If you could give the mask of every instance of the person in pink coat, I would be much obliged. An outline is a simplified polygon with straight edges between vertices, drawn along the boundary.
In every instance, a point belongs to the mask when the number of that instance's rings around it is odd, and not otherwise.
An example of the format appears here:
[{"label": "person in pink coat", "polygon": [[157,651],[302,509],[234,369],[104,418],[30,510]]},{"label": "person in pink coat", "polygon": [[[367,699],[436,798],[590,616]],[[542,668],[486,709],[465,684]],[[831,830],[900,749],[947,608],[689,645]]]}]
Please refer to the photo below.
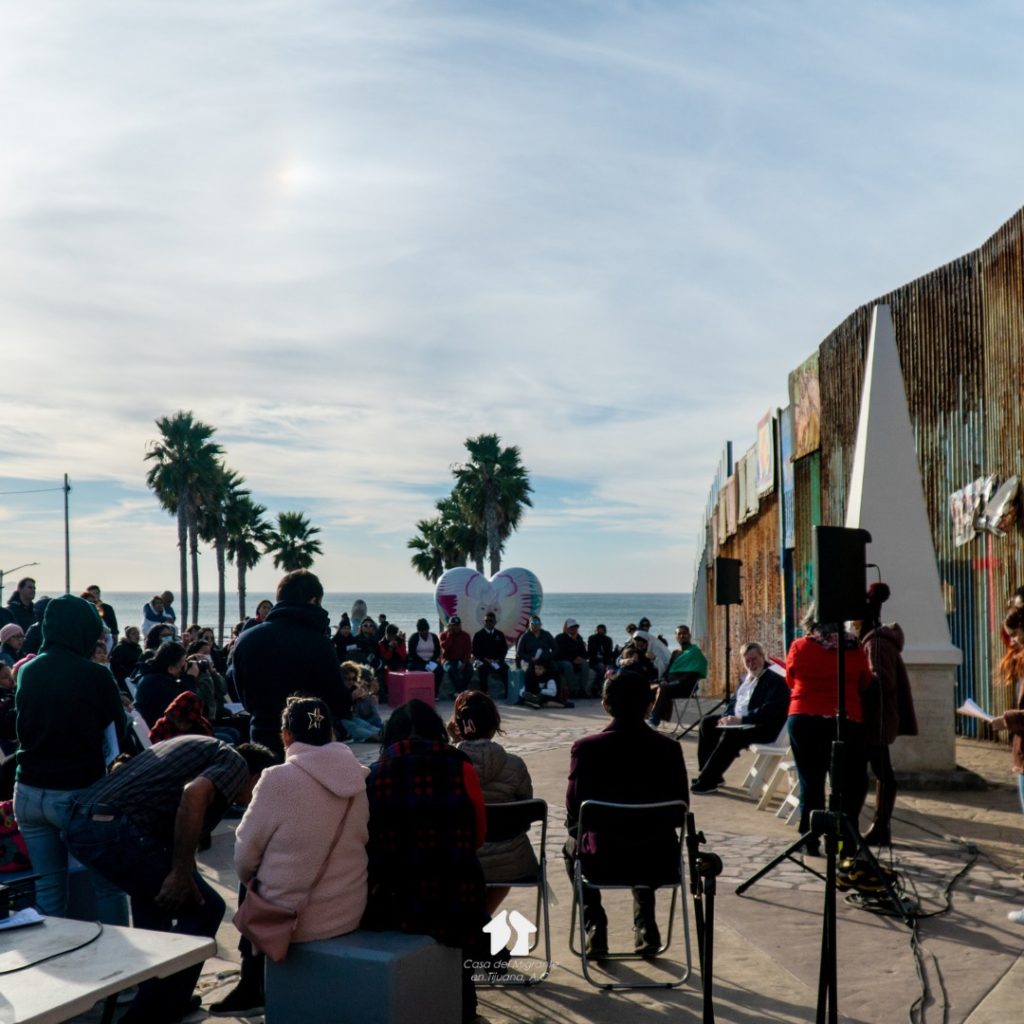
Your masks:
[{"label": "person in pink coat", "polygon": [[[265,770],[236,832],[234,862],[240,881],[247,887],[258,881],[260,895],[278,905],[301,908],[292,941],[296,943],[333,937],[357,930],[367,904],[367,852],[369,810],[365,779],[369,771],[360,764],[349,747],[334,738],[329,707],[320,699],[296,696],[289,698],[282,716],[281,736],[285,751],[285,762]],[[217,1012],[252,1010],[263,1005],[263,957],[244,949],[240,984],[224,1000],[210,1008]],[[311,890],[341,823],[341,831],[322,876]]]}]

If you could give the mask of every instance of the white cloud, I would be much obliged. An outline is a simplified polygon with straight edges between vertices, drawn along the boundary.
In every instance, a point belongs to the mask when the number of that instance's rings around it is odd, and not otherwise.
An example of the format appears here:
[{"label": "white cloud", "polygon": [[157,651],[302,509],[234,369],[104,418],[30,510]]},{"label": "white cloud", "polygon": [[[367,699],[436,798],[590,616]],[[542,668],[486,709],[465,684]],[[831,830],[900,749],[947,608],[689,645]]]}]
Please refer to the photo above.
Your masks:
[{"label": "white cloud", "polygon": [[[111,0],[81,8],[45,1],[9,15],[0,44],[4,160],[0,167],[0,317],[5,335],[5,413],[0,425],[0,479],[110,481],[109,505],[76,521],[77,548],[90,558],[117,540],[102,568],[110,588],[176,572],[172,523],[140,485],[154,418],[185,407],[217,427],[230,461],[272,511],[301,504],[325,530],[325,567],[368,589],[414,586],[403,541],[446,489],[465,436],[494,430],[519,447],[534,474],[571,485],[568,498],[539,500],[515,545],[541,559],[559,587],[596,583],[548,537],[581,537],[598,547],[613,581],[600,589],[677,589],[720,448],[727,437],[744,450],[764,409],[785,403],[786,376],[853,307],[975,246],[1019,205],[1021,142],[1008,126],[1019,122],[1021,18],[997,6],[967,13],[953,4],[828,8],[653,4],[514,5],[282,2],[140,5]],[[0,551],[50,550],[50,524],[18,518]]]}]

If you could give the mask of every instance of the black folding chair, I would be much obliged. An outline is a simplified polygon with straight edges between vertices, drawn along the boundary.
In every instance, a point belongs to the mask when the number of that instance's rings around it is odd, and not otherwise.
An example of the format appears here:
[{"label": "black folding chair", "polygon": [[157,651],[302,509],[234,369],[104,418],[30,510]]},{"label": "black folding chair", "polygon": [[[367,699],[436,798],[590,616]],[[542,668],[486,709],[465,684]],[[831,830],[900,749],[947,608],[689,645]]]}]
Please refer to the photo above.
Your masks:
[{"label": "black folding chair", "polygon": [[[537,870],[530,875],[508,880],[494,880],[486,883],[487,888],[536,888],[535,920],[542,921],[544,944],[544,957],[543,972],[536,976],[528,976],[519,970],[507,976],[489,977],[483,984],[495,986],[518,984],[523,985],[537,984],[546,979],[551,970],[551,944],[549,918],[549,904],[546,873],[547,803],[542,798],[521,801],[486,804],[487,828],[485,842],[508,841],[524,834],[530,835],[533,825],[540,822],[539,847],[534,848],[537,864]],[[540,928],[528,948],[531,955],[540,941]]]},{"label": "black folding chair", "polygon": [[[627,804],[588,800],[580,806],[569,941],[571,952],[580,956],[585,979],[592,985],[601,989],[676,988],[687,981],[691,972],[691,951],[686,901],[679,898],[685,876],[683,860],[687,803],[681,800],[644,804]],[[591,976],[582,909],[585,889],[672,889],[666,934],[655,956],[666,953],[671,945],[677,900],[680,905],[685,956],[682,975],[669,981],[599,982]],[[617,960],[647,959],[642,953],[608,952],[600,959]],[[672,848],[660,855],[650,837],[672,835]],[[578,933],[579,948],[574,945]]]},{"label": "black folding chair", "polygon": [[[703,679],[685,681],[680,691],[672,695],[673,702],[671,720],[674,726],[671,738],[680,740],[698,727],[702,718],[713,712],[725,702],[719,698],[702,696]],[[687,724],[686,715],[692,703],[696,706],[697,716],[694,722]],[[678,677],[668,676],[667,682],[678,685],[682,681]],[[701,703],[702,699],[711,706],[705,710]]]}]

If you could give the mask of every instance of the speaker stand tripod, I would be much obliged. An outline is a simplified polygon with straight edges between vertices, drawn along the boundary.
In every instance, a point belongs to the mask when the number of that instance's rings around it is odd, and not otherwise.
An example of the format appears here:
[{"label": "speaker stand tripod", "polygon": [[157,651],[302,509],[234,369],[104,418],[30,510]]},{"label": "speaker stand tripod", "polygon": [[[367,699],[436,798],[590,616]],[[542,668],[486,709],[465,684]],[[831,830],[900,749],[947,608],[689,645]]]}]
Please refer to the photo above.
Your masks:
[{"label": "speaker stand tripod", "polygon": [[[844,631],[842,622],[836,626],[838,702],[836,718],[836,738],[831,744],[829,774],[831,785],[828,811],[812,811],[809,824],[811,829],[802,835],[784,851],[736,888],[737,895],[741,895],[757,881],[787,859],[825,881],[816,1024],[834,1024],[838,1022],[837,962],[837,929],[836,888],[839,840],[849,843],[855,858],[863,863],[888,895],[893,909],[908,925],[912,924],[912,915],[847,816],[842,812],[842,791],[846,753],[844,739],[846,723]],[[792,855],[819,835],[824,836],[826,848],[826,872],[825,877]]]}]

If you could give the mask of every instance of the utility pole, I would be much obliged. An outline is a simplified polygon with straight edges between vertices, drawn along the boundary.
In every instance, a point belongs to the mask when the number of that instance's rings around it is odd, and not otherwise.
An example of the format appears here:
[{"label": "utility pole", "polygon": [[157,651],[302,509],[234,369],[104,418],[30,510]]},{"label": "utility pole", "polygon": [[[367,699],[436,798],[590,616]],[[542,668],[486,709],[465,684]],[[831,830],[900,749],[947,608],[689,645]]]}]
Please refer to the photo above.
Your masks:
[{"label": "utility pole", "polygon": [[70,555],[69,532],[69,497],[70,487],[68,475],[69,474],[65,473],[63,486],[64,496],[64,528],[65,550],[65,595],[70,594]]}]

